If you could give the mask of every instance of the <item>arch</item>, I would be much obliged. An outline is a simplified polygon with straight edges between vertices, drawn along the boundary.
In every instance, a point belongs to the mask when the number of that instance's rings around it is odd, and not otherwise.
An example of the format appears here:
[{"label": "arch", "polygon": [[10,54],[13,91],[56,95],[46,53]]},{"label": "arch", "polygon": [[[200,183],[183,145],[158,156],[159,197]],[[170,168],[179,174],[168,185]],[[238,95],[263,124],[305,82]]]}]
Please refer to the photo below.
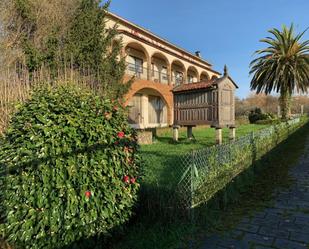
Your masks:
[{"label": "arch", "polygon": [[165,95],[164,91],[160,90],[160,87],[145,86],[141,86],[136,88],[131,92],[129,97],[127,103],[130,107],[129,118],[131,120],[135,120],[135,124],[140,128],[145,128],[156,127],[164,125],[165,126],[171,123],[172,107],[171,109],[172,103],[170,97]]},{"label": "arch", "polygon": [[148,61],[150,59],[149,54],[147,50],[144,46],[143,44],[137,42],[132,40],[132,41],[129,42],[124,45],[125,51],[128,56],[128,52],[130,52],[129,48],[130,49],[141,50],[144,54]]},{"label": "arch", "polygon": [[149,55],[145,47],[141,44],[137,42],[133,41],[132,42],[128,42],[124,47],[126,58],[127,68],[126,72],[131,75],[135,75],[136,77],[144,79],[148,79],[149,77],[149,72],[148,74],[149,68],[149,64],[150,62]]},{"label": "arch", "polygon": [[177,60],[173,60],[171,64],[171,70],[172,76],[171,74],[172,84],[179,85],[184,83],[185,81],[186,83],[186,76],[187,76],[186,72],[186,68],[184,64],[179,60],[175,59]]},{"label": "arch", "polygon": [[[152,83],[151,86],[146,86],[142,84],[139,84],[138,87],[136,87],[135,86],[134,91],[130,91],[126,96],[127,102],[126,100],[126,105],[133,96],[138,93],[142,91],[143,90],[147,90],[152,91],[160,96],[165,102],[168,107],[168,109],[172,108],[172,104],[171,99],[167,99],[169,98],[164,94],[163,93],[162,86],[155,84]],[[170,96],[172,99],[172,95],[170,92]]]},{"label": "arch", "polygon": [[170,66],[168,58],[163,54],[162,53],[155,51],[151,56],[151,79],[156,82],[159,82],[164,84],[168,84],[170,80],[169,75],[170,70]]},{"label": "arch", "polygon": [[176,59],[174,59],[171,64],[172,65],[176,65],[182,67],[184,71],[186,71],[186,67],[185,66],[180,60]]},{"label": "arch", "polygon": [[199,78],[198,70],[193,66],[189,66],[187,70],[187,82],[190,83],[198,82],[200,77]]},{"label": "arch", "polygon": [[169,60],[166,56],[166,54],[165,56],[162,52],[158,51],[154,51],[156,52],[153,52],[151,56],[150,57],[150,58],[157,57],[158,57],[166,61],[167,64],[170,64]]},{"label": "arch", "polygon": [[210,80],[210,76],[209,75],[206,71],[202,71],[200,75],[200,81],[209,81]]}]

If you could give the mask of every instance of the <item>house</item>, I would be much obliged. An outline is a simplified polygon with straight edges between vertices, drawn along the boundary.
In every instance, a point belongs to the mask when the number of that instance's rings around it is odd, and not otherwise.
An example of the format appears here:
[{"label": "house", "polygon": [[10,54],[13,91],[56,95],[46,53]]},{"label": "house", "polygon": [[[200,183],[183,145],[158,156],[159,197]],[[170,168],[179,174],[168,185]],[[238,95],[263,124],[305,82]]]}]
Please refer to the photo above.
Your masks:
[{"label": "house", "polygon": [[141,129],[157,127],[165,127],[173,124],[173,95],[172,90],[177,86],[184,84],[191,84],[196,82],[212,80],[220,77],[220,73],[212,69],[212,65],[201,57],[200,51],[193,54],[177,46],[145,29],[114,14],[109,12],[107,15],[107,27],[113,27],[117,22],[119,34],[122,36],[123,48],[122,54],[125,56],[127,65],[125,79],[127,80],[135,76],[132,86],[126,97],[126,104],[130,106],[129,120],[133,127]]}]

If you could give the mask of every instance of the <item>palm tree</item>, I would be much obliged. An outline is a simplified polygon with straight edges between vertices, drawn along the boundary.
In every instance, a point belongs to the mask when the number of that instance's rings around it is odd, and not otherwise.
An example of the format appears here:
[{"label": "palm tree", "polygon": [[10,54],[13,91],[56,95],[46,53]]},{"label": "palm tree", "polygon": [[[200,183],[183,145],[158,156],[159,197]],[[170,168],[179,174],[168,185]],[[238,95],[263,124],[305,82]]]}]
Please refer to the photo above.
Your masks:
[{"label": "palm tree", "polygon": [[262,42],[268,44],[267,48],[256,51],[255,54],[259,56],[250,63],[250,74],[254,74],[251,83],[251,90],[256,90],[257,93],[264,92],[265,94],[269,94],[274,91],[281,94],[280,95],[279,101],[282,112],[282,118],[287,119],[290,107],[291,95],[295,92],[307,93],[309,82],[309,40],[302,42],[301,39],[306,30],[300,34],[294,35],[293,23],[289,28],[284,25],[281,31],[277,29],[274,29],[267,31],[274,36],[259,40]]}]

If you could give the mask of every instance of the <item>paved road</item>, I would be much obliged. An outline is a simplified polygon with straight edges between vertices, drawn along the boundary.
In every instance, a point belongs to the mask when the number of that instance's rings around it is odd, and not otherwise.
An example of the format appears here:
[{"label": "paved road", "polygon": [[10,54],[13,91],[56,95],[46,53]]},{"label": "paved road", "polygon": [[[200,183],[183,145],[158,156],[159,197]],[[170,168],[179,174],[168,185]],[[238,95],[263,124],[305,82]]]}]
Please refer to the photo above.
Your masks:
[{"label": "paved road", "polygon": [[203,249],[222,249],[226,248],[243,249],[309,249],[309,142],[308,140],[303,154],[299,159],[296,166],[290,169],[290,175],[296,180],[290,188],[283,190],[278,190],[274,198],[273,207],[265,209],[248,217],[244,217],[234,230],[228,232],[224,235],[213,235],[207,238],[203,243]]}]

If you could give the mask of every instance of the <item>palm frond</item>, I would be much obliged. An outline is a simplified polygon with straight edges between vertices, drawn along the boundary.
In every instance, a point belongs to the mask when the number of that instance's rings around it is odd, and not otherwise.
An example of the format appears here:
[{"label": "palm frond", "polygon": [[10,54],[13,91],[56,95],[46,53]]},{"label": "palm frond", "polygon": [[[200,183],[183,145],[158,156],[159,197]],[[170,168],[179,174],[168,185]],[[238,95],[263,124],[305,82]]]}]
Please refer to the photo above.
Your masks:
[{"label": "palm frond", "polygon": [[309,85],[309,40],[301,41],[302,37],[309,28],[298,34],[294,35],[294,25],[292,24],[288,27],[284,25],[281,30],[275,28],[268,31],[271,35],[259,41],[268,45],[266,48],[258,50],[254,53],[257,57],[252,60],[250,64],[250,75],[253,75],[250,85],[251,90],[254,90],[258,93],[264,92],[264,93],[268,94],[274,91],[278,92],[287,91],[292,94],[294,91],[301,92],[307,92]]}]

